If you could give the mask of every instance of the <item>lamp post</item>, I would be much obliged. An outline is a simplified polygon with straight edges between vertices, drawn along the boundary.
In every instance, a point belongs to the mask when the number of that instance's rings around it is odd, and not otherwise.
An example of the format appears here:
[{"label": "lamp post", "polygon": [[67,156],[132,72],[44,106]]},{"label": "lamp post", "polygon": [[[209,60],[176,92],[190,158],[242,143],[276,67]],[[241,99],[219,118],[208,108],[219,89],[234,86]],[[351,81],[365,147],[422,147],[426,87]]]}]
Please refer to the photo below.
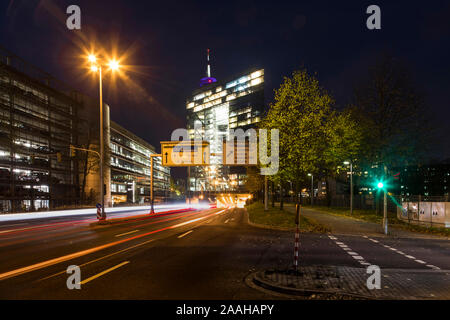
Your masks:
[{"label": "lamp post", "polygon": [[345,161],[344,164],[346,165],[350,165],[350,213],[352,216],[353,212],[353,177],[352,162],[350,161]]},{"label": "lamp post", "polygon": [[311,206],[313,206],[314,191],[313,174],[309,173],[308,176],[311,176]]},{"label": "lamp post", "polygon": [[[91,70],[94,72],[98,72],[99,76],[99,100],[100,122],[100,158],[99,162],[100,172],[100,184],[101,206],[101,220],[106,220],[106,215],[104,207],[104,172],[103,168],[104,154],[103,126],[103,108],[102,85],[102,64],[96,56],[92,54],[88,55],[88,59],[91,64]],[[115,60],[110,60],[107,64],[112,71],[119,70],[119,63]]]}]

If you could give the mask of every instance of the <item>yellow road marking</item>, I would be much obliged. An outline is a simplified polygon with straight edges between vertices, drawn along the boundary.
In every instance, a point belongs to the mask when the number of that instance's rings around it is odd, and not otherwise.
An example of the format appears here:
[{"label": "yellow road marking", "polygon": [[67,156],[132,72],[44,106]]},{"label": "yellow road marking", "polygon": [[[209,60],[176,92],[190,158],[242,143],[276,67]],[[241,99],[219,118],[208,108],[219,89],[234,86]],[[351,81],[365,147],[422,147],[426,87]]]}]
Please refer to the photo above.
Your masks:
[{"label": "yellow road marking", "polygon": [[180,238],[181,238],[193,232],[193,230],[191,230],[187,232],[177,237]]},{"label": "yellow road marking", "polygon": [[81,284],[85,284],[99,277],[116,269],[120,267],[129,263],[129,261],[125,261],[115,266],[97,274],[79,283]]},{"label": "yellow road marking", "polygon": [[[116,255],[125,251],[130,250],[137,247],[147,244],[155,240],[153,239],[132,246],[118,251],[104,256],[87,262],[83,264],[79,265],[79,267],[85,266],[92,263],[105,259],[114,255]],[[59,275],[61,274],[65,274],[66,273],[66,269],[62,271],[57,273],[38,280],[38,281],[42,281]]]},{"label": "yellow road marking", "polygon": [[114,237],[118,237],[134,233],[140,231],[138,230],[135,230],[128,232],[117,235]]}]

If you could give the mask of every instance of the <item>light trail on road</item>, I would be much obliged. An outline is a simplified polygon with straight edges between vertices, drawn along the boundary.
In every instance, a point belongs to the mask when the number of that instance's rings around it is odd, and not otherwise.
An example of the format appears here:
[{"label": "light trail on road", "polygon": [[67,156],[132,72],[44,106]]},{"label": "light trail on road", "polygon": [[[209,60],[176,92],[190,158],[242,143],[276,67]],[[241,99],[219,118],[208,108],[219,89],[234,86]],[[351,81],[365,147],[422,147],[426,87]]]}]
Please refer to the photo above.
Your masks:
[{"label": "light trail on road", "polygon": [[155,230],[128,238],[91,248],[45,261],[28,266],[9,271],[4,273],[0,274],[0,280],[3,280],[26,273],[40,269],[83,256],[126,242],[164,231],[165,230],[173,229],[198,221],[205,219],[212,216],[220,214],[228,210],[229,209],[225,209],[218,212],[206,215],[206,216],[194,219],[189,221]]}]

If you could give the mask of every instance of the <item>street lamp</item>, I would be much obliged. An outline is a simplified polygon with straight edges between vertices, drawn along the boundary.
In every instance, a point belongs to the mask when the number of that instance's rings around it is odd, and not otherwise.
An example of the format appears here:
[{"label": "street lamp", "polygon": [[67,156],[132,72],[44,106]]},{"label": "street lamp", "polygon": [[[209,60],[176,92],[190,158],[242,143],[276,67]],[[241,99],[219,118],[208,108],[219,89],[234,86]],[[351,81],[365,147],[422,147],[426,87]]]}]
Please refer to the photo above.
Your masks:
[{"label": "street lamp", "polygon": [[[101,220],[106,220],[106,215],[104,207],[104,172],[103,168],[104,154],[103,126],[103,108],[102,85],[102,68],[105,63],[97,58],[94,54],[88,54],[88,60],[91,64],[90,70],[94,72],[98,72],[99,76],[99,96],[100,118],[100,183],[101,205]],[[117,71],[120,67],[119,62],[114,59],[107,62],[106,64],[111,71]]]},{"label": "street lamp", "polygon": [[346,165],[350,165],[350,214],[353,215],[353,173],[352,162],[350,161],[345,161],[344,164]]},{"label": "street lamp", "polygon": [[308,172],[308,176],[311,176],[311,206],[313,206],[314,189],[313,178],[313,174],[309,173]]}]

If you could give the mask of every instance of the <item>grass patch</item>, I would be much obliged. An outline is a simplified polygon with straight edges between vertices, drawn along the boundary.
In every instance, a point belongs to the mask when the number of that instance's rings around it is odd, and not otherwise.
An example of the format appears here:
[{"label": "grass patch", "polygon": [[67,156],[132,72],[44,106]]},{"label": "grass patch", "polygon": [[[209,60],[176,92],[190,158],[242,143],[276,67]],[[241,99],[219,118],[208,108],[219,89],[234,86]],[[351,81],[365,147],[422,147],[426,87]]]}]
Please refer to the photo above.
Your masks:
[{"label": "grass patch", "polygon": [[[276,207],[274,208],[270,206],[268,211],[264,211],[264,204],[257,202],[247,205],[246,207],[249,217],[250,222],[257,224],[274,227],[289,228],[295,228],[295,213],[284,210],[281,210]],[[301,215],[300,222],[300,230],[306,232],[315,232],[324,233],[332,231],[327,227],[310,218],[307,218]]]},{"label": "grass patch", "polygon": [[[312,207],[309,205],[304,205],[304,207],[308,209],[312,209],[317,211],[339,216],[343,216],[381,224],[383,219],[382,214],[377,214],[375,210],[366,210],[354,209],[351,216],[349,208],[330,207],[322,206],[316,206]],[[388,223],[389,225],[399,229],[421,233],[430,234],[441,235],[449,237],[450,235],[450,229],[446,228],[420,226],[422,225],[409,224],[397,218],[396,213],[388,212]]]}]

